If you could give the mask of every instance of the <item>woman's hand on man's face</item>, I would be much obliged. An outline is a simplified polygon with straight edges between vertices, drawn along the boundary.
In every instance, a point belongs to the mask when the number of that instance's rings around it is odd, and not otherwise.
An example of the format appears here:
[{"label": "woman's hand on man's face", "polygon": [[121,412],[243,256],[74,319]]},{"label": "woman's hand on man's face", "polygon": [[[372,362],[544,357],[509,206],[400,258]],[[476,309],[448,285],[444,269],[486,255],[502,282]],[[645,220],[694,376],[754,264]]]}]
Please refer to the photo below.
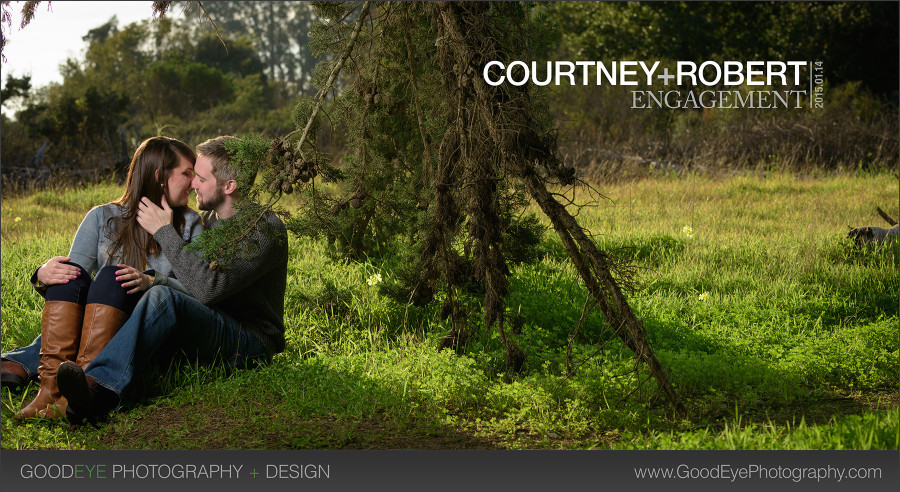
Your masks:
[{"label": "woman's hand on man's face", "polygon": [[173,222],[173,211],[169,206],[165,197],[162,197],[161,202],[162,208],[156,205],[145,196],[138,205],[137,220],[140,226],[150,234],[153,235],[160,228]]},{"label": "woman's hand on man's face", "polygon": [[40,267],[37,272],[37,278],[40,283],[44,285],[56,285],[68,283],[70,280],[74,280],[81,272],[81,268],[63,263],[72,260],[68,257],[53,257]]}]

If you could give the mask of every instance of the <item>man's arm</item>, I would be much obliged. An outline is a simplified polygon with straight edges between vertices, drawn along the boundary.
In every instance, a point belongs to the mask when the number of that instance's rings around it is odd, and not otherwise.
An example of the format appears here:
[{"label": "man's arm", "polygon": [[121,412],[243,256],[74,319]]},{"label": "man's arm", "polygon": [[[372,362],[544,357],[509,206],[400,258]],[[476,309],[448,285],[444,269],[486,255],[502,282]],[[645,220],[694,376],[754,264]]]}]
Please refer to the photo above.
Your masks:
[{"label": "man's arm", "polygon": [[185,242],[170,224],[160,227],[153,236],[160,244],[164,253],[169,260],[179,280],[193,297],[205,304],[211,305],[238,293],[271,270],[284,265],[287,255],[287,245],[286,230],[282,222],[273,215],[266,218],[274,227],[275,237],[270,237],[259,232],[259,226],[253,234],[258,240],[258,247],[249,249],[253,252],[252,256],[239,255],[233,260],[228,262],[224,269],[210,270],[209,263],[192,252],[184,249]]}]

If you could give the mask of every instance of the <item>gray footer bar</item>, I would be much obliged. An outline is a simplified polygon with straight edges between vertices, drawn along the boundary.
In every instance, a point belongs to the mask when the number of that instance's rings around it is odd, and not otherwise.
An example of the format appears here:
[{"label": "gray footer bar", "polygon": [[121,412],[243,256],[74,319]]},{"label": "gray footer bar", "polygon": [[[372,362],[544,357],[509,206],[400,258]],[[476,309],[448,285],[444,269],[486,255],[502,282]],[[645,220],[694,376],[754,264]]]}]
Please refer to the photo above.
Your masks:
[{"label": "gray footer bar", "polygon": [[900,480],[900,454],[896,451],[340,451],[0,451],[3,492],[44,490],[137,492],[144,491],[342,491],[489,491],[493,492],[634,490],[639,491],[777,491],[781,490],[802,491],[896,491]]}]

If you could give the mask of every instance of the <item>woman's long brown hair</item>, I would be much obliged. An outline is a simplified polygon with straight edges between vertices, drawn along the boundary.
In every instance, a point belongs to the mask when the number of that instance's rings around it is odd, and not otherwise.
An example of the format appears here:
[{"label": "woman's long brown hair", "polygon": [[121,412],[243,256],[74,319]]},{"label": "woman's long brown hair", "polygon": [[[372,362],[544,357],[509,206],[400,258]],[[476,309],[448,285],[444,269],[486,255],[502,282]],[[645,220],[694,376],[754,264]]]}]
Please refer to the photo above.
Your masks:
[{"label": "woman's long brown hair", "polygon": [[[166,184],[171,173],[178,165],[181,156],[195,163],[196,156],[193,150],[183,142],[166,137],[150,137],[139,145],[129,166],[124,195],[112,203],[120,205],[124,210],[121,216],[112,216],[108,222],[112,243],[109,253],[112,258],[119,252],[123,263],[143,271],[146,267],[148,254],[160,252],[160,244],[137,223],[138,204],[144,196],[160,207]],[[173,207],[173,225],[180,235],[185,225],[184,213],[188,210],[187,206]]]}]

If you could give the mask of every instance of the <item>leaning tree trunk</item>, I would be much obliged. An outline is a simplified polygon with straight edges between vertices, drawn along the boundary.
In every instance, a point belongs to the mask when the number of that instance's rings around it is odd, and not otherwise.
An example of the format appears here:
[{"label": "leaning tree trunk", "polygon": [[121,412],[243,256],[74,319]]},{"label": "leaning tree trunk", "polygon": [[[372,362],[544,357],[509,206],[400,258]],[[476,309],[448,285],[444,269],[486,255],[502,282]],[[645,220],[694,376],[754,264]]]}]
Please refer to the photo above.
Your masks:
[{"label": "leaning tree trunk", "polygon": [[[646,363],[659,385],[676,409],[683,414],[685,410],[671,385],[663,368],[655,356],[646,337],[646,333],[641,322],[636,318],[621,289],[613,277],[604,253],[600,251],[565,207],[553,198],[541,181],[532,175],[526,179],[526,184],[531,195],[550,219],[565,248],[586,285],[591,296],[596,299],[607,321],[616,328],[615,332],[640,361]],[[585,257],[589,260],[590,264],[585,263]]]},{"label": "leaning tree trunk", "polygon": [[[627,281],[622,271],[594,242],[572,214],[553,195],[547,185],[573,185],[575,181],[575,169],[562,163],[557,154],[556,134],[540,125],[535,115],[549,115],[548,110],[535,102],[528,85],[488,87],[480,70],[493,60],[509,61],[530,55],[527,32],[530,28],[527,8],[513,2],[425,2],[412,7],[404,4],[362,2],[352,29],[347,26],[341,55],[336,58],[304,124],[271,144],[266,159],[261,159],[273,180],[268,186],[274,197],[265,207],[270,207],[297,182],[288,168],[316,160],[317,151],[309,141],[313,122],[347,61],[361,78],[357,58],[350,58],[361,42],[371,52],[373,40],[384,36],[393,19],[403,19],[403,47],[379,45],[374,79],[382,55],[399,57],[397,66],[408,66],[412,100],[425,155],[421,159],[423,188],[431,186],[435,202],[431,226],[424,237],[421,276],[411,297],[429,298],[435,284],[442,276],[447,286],[447,300],[441,311],[453,316],[453,330],[442,344],[459,347],[468,336],[464,312],[455,296],[466,280],[461,272],[471,252],[474,276],[483,286],[485,330],[497,324],[507,352],[507,367],[515,371],[525,358],[521,349],[507,337],[503,326],[509,274],[500,227],[501,194],[510,181],[519,180],[550,220],[588,290],[601,309],[607,322],[640,362],[644,362],[677,412],[684,415],[684,408],[650,346],[643,326],[632,311],[614,274]],[[422,16],[414,19],[437,30],[435,42],[440,80],[446,93],[432,98],[431,108],[421,107],[412,36],[412,11]],[[423,121],[425,116],[447,119],[437,156],[433,156]],[[363,175],[366,164],[367,118],[361,120]],[[461,235],[465,240],[465,254],[461,256],[454,246]],[[366,92],[364,116],[368,113],[373,92]],[[330,212],[338,214],[347,202],[339,202]],[[332,225],[317,219],[326,228]]]},{"label": "leaning tree trunk", "polygon": [[[530,195],[549,218],[590,294],[598,303],[607,321],[639,361],[644,362],[677,412],[684,414],[684,408],[650,346],[643,326],[631,309],[612,273],[608,256],[600,250],[574,217],[548,190],[546,184],[554,178],[565,185],[574,182],[573,170],[562,165],[556,155],[552,139],[537,133],[530,112],[531,106],[528,87],[488,86],[482,78],[480,68],[493,60],[511,60],[499,43],[484,15],[489,6],[477,3],[438,2],[435,6],[435,18],[443,41],[439,51],[446,85],[457,94],[464,94],[466,105],[460,118],[468,121],[467,134],[476,139],[480,131],[489,137],[481,145],[491,145],[497,152],[496,158],[503,171],[524,181]],[[497,251],[484,245],[484,250]],[[485,179],[483,170],[479,177]],[[491,191],[481,186],[481,191]]]}]

